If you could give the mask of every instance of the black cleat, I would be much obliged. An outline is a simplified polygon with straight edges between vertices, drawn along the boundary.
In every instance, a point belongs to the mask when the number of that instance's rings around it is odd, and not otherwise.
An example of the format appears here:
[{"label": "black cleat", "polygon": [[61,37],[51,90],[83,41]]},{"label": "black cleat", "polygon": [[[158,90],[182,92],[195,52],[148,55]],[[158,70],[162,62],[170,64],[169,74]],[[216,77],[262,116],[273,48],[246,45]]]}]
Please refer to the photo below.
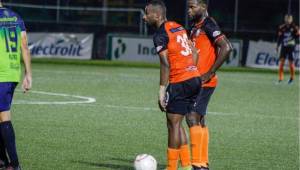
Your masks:
[{"label": "black cleat", "polygon": [[282,80],[279,80],[274,84],[278,85],[282,83]]},{"label": "black cleat", "polygon": [[293,79],[289,79],[288,83],[289,85],[293,83]]},{"label": "black cleat", "polygon": [[200,166],[202,167],[193,166],[193,170],[209,170],[209,168],[207,167]]}]

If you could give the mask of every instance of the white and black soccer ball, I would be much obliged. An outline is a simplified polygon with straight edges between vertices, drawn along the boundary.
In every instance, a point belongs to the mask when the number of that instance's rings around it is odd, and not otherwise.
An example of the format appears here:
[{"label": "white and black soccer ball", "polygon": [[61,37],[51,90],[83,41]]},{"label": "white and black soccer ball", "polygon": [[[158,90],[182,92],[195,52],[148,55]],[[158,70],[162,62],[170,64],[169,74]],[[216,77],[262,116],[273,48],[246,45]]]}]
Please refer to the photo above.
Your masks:
[{"label": "white and black soccer ball", "polygon": [[154,157],[148,154],[139,154],[141,155],[137,155],[134,162],[134,166],[135,170],[157,170],[157,162]]}]

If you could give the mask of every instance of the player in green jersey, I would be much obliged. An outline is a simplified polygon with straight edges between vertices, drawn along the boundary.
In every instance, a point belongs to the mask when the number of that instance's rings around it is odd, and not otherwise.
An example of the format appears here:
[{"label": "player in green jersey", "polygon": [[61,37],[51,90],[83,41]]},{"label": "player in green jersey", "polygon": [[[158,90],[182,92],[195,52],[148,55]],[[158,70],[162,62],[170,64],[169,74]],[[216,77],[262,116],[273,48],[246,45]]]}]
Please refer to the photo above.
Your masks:
[{"label": "player in green jersey", "polygon": [[16,149],[15,136],[13,127],[11,121],[11,111],[10,113],[11,104],[15,88],[20,81],[21,67],[20,61],[22,56],[24,62],[25,68],[25,72],[24,79],[22,83],[23,92],[27,92],[31,87],[32,82],[31,65],[31,61],[27,43],[27,38],[26,31],[23,20],[16,13],[9,9],[3,7],[0,0],[0,157],[2,164],[2,169],[9,170],[20,170],[20,167]]}]

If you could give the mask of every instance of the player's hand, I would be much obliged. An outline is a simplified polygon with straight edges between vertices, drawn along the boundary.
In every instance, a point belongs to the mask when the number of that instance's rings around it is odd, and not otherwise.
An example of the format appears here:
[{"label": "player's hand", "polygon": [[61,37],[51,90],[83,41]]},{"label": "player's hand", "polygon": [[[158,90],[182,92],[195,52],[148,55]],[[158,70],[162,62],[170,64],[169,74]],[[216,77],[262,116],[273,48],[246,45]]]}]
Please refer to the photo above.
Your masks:
[{"label": "player's hand", "polygon": [[208,71],[208,72],[204,74],[201,76],[202,84],[209,82],[211,79],[215,74],[214,72]]},{"label": "player's hand", "polygon": [[158,102],[159,107],[162,112],[166,112],[166,105],[164,101],[160,100]]},{"label": "player's hand", "polygon": [[191,40],[188,40],[188,46],[190,47],[192,54],[195,65],[197,65],[199,57],[199,54],[200,50],[196,48]]},{"label": "player's hand", "polygon": [[24,93],[28,92],[31,88],[32,86],[32,78],[31,74],[25,74],[22,84],[22,88]]},{"label": "player's hand", "polygon": [[167,107],[166,98],[166,87],[164,86],[160,86],[159,95],[158,103],[159,107],[162,112],[166,112],[166,105]]},{"label": "player's hand", "polygon": [[192,53],[196,53],[197,55],[200,51],[200,50],[196,48],[191,40],[188,40],[188,44],[192,51]]}]

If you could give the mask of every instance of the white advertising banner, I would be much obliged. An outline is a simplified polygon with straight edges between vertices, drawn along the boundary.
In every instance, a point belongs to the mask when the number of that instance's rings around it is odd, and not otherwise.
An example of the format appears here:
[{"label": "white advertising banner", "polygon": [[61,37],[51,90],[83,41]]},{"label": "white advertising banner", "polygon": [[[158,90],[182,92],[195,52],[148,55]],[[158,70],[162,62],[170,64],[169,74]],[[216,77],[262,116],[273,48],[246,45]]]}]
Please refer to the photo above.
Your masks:
[{"label": "white advertising banner", "polygon": [[[143,37],[123,35],[109,35],[108,38],[108,45],[107,52],[108,58],[112,60],[127,61],[149,62],[154,63],[159,63],[159,58],[154,47],[152,38],[148,37]],[[224,66],[238,66],[240,61],[240,57],[242,49],[242,41],[238,40],[232,40],[233,48],[234,46],[234,51],[231,55],[229,59],[224,63]]]},{"label": "white advertising banner", "polygon": [[146,62],[157,63],[159,62],[159,58],[156,53],[156,51],[153,44],[153,40],[150,38],[137,37],[125,36],[112,36],[109,45],[112,47],[108,49],[109,56],[111,60],[128,61],[133,61]]},{"label": "white advertising banner", "polygon": [[222,67],[236,67],[240,65],[240,61],[242,53],[242,41],[240,40],[230,40],[231,44],[232,44],[233,50],[230,55],[228,59],[223,63]]},{"label": "white advertising banner", "polygon": [[91,59],[92,55],[93,42],[94,36],[93,34],[87,34],[57,33],[28,33],[28,42],[32,57],[37,58],[55,58],[78,59]]},{"label": "white advertising banner", "polygon": [[[279,59],[279,55],[276,51],[276,43],[274,43],[263,41],[250,41],[249,44],[247,59],[246,66],[251,67],[257,68],[261,68],[278,69]],[[296,68],[298,69],[300,68],[299,57],[299,45],[297,45],[294,52],[294,59]],[[286,60],[285,66],[286,68],[288,67],[288,63]]]}]

